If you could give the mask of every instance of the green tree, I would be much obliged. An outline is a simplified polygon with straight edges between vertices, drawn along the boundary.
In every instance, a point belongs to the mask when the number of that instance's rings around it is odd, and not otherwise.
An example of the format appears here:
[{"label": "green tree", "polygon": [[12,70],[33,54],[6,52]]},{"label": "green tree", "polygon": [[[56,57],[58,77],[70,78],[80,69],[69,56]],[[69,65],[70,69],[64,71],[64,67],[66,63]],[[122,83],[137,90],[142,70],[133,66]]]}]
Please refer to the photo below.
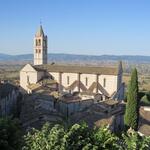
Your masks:
[{"label": "green tree", "polygon": [[83,122],[84,123],[78,124],[74,124],[66,133],[64,137],[65,145],[65,149],[69,150],[73,150],[88,149],[90,146],[91,148],[90,140],[91,142],[90,136],[91,131],[87,125],[87,124]]},{"label": "green tree", "polygon": [[75,124],[68,129],[66,131],[63,126],[59,125],[56,125],[52,127],[50,124],[46,123],[41,130],[38,130],[34,129],[28,133],[25,137],[25,145],[22,150],[146,150],[150,149],[150,137],[141,137],[138,133],[133,130],[132,132],[128,132],[124,134],[119,136],[119,137],[112,133],[109,129],[105,127],[99,128],[90,129],[85,123],[79,124]]},{"label": "green tree", "polygon": [[46,123],[41,130],[34,129],[25,136],[25,147],[24,145],[23,150],[60,150],[58,149],[63,150],[64,148],[64,144],[63,139],[65,132],[63,126],[59,125],[55,125],[54,127],[51,127],[51,125],[47,123]]},{"label": "green tree", "polygon": [[131,150],[138,150],[136,149],[140,147],[137,146],[140,146],[140,142],[142,141],[139,141],[139,137],[138,133],[134,132],[133,133],[123,134],[123,139],[125,144],[124,145],[124,149]]},{"label": "green tree", "polygon": [[93,132],[92,141],[93,141],[93,145],[97,146],[97,149],[112,150],[121,150],[121,148],[119,144],[119,139],[115,134],[111,133],[111,132],[108,128],[104,127],[100,127],[102,128],[95,129]]},{"label": "green tree", "polygon": [[146,136],[148,137],[142,137],[141,147],[138,149],[142,150],[146,150],[150,149],[150,136]]},{"label": "green tree", "polygon": [[135,130],[137,130],[138,124],[138,110],[139,112],[138,107],[139,107],[138,104],[139,103],[138,100],[138,79],[137,70],[135,69],[134,68],[131,75],[131,79],[129,84],[128,89],[127,101],[125,114],[124,118],[125,126],[129,128],[130,127]]},{"label": "green tree", "polygon": [[12,120],[9,118],[0,118],[0,150],[19,150],[21,148],[22,144],[22,135],[20,126],[18,120]]},{"label": "green tree", "polygon": [[129,134],[129,132],[125,134],[122,135],[123,139],[122,146],[123,149],[126,150],[126,149],[129,150],[149,150],[150,148],[150,137],[146,137],[146,136],[141,137],[137,132],[133,131],[132,130]]},{"label": "green tree", "polygon": [[35,129],[34,129],[25,136],[25,145],[22,150],[90,150],[109,149],[114,149],[119,150],[120,146],[118,145],[119,139],[119,138],[110,132],[107,128],[91,129],[88,127],[86,123],[82,123],[80,124],[75,124],[68,129],[69,130],[64,130],[63,126],[57,125],[51,128],[50,124],[45,124],[41,130],[40,131]]}]

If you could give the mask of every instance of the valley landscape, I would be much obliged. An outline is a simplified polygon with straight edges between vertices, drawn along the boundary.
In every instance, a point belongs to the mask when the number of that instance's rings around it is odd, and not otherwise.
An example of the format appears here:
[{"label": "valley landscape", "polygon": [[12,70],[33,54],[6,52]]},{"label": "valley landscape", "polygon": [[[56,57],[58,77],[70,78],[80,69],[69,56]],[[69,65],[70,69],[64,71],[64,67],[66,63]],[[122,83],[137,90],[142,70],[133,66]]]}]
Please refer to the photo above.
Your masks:
[{"label": "valley landscape", "polygon": [[105,1],[95,0],[90,1],[86,0],[62,0],[58,1],[47,0],[43,1],[39,0],[27,0],[23,1],[17,0],[9,1],[5,0],[0,2],[0,90],[0,150],[150,150],[150,41],[150,1],[146,0],[141,1],[133,0],[119,1],[121,0],[109,0]]},{"label": "valley landscape", "polygon": [[[64,54],[58,54],[50,53],[48,56],[49,64],[53,63],[70,65],[72,64],[84,66],[88,65],[95,66],[106,66],[113,67],[117,66],[118,62],[118,61],[122,60],[123,64],[124,73],[123,75],[123,79],[127,87],[130,77],[130,73],[132,69],[136,67],[138,71],[139,75],[139,87],[141,91],[150,91],[150,56],[130,56],[124,55],[120,56],[114,55],[108,55],[94,56],[84,55]],[[0,54],[0,76],[1,80],[8,80],[15,83],[19,84],[19,72],[22,67],[26,64],[28,63],[33,64],[33,54],[15,55]]]}]

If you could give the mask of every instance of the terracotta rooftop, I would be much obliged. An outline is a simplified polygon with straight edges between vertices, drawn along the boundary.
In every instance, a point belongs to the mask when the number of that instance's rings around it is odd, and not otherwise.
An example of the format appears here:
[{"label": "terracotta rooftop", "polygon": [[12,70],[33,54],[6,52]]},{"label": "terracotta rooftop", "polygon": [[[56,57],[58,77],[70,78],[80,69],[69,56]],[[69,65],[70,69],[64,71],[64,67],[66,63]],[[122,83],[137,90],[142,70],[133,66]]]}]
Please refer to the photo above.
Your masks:
[{"label": "terracotta rooftop", "polygon": [[38,84],[33,84],[27,85],[28,88],[32,90],[34,90],[40,87],[41,87],[41,85],[37,83]]},{"label": "terracotta rooftop", "polygon": [[32,66],[35,70],[39,72],[46,71],[45,69],[38,67],[32,65]]},{"label": "terracotta rooftop", "polygon": [[117,100],[112,100],[110,99],[105,101],[102,103],[109,105],[115,105],[119,103]]},{"label": "terracotta rooftop", "polygon": [[116,67],[117,68],[113,67],[115,68],[111,67],[112,68],[108,67],[104,67],[92,66],[83,66],[77,65],[79,66],[75,65],[60,65],[52,64],[54,65],[48,64],[44,65],[39,65],[33,66],[36,70],[40,70],[43,69],[43,71],[46,70],[50,72],[58,72],[73,73],[79,73],[94,74],[112,75],[117,75],[118,73],[118,68]]},{"label": "terracotta rooftop", "polygon": [[78,96],[69,95],[67,96],[68,95],[60,97],[60,99],[62,102],[69,103],[81,101],[81,98]]},{"label": "terracotta rooftop", "polygon": [[107,107],[103,107],[103,102],[99,103],[97,103],[92,105],[84,111],[75,113],[71,116],[71,122],[74,123],[78,123],[83,121],[83,119],[86,123],[87,122],[90,127],[96,126],[97,127],[105,125],[111,125],[113,120],[113,117],[117,115],[123,115],[121,114],[125,111],[122,109],[121,110],[119,105],[114,109],[116,110],[111,110],[110,114],[107,110],[109,109]]},{"label": "terracotta rooftop", "polygon": [[145,135],[150,136],[150,111],[145,111],[143,106],[142,108],[141,106],[140,110],[139,125],[139,132]]},{"label": "terracotta rooftop", "polygon": [[36,36],[44,36],[44,34],[42,26],[40,24],[40,26],[37,32],[36,31]]}]

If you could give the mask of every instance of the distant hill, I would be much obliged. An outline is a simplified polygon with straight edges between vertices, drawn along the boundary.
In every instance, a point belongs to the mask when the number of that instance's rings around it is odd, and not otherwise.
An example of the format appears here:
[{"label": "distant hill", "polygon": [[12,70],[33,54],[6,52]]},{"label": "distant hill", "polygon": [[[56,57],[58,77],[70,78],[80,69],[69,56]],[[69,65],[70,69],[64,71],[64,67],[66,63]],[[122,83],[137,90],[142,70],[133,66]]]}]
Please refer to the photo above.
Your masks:
[{"label": "distant hill", "polygon": [[[122,60],[123,62],[124,73],[130,73],[132,68],[136,67],[137,68],[139,73],[144,74],[150,74],[150,56],[136,56],[124,55],[120,56],[114,55],[102,55],[98,56],[88,55],[84,55],[66,54],[59,54],[49,53],[48,56],[49,63],[55,62],[53,63],[70,64],[87,65],[106,66],[115,66],[119,60]],[[9,71],[11,67],[12,70],[20,68],[22,68],[25,64],[29,63],[33,63],[33,54],[15,55],[9,55],[1,53],[0,54],[0,71],[3,69],[7,70],[7,67]]]},{"label": "distant hill", "polygon": [[[150,63],[150,56],[139,56],[121,55],[102,55],[98,56],[88,55],[84,55],[66,54],[57,54],[52,53],[48,54],[48,60],[51,62],[71,62],[78,63],[82,62],[93,63],[105,61],[110,62],[115,62],[121,60],[128,63],[138,63],[136,64],[143,63]],[[33,54],[15,55],[9,55],[1,53],[0,54],[0,61],[17,61],[22,62],[20,61],[27,62],[31,62],[33,59]]]},{"label": "distant hill", "polygon": [[18,55],[11,55],[0,53],[0,61],[8,61],[21,60],[23,61],[28,60],[32,60],[33,56],[32,54],[28,54]]}]

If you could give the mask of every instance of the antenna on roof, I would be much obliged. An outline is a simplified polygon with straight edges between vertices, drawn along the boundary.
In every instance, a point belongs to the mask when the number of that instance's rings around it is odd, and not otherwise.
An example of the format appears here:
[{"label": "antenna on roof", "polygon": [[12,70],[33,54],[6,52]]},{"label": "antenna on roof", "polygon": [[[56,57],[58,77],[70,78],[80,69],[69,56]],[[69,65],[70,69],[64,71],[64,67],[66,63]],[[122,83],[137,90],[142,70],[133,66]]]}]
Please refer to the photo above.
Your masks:
[{"label": "antenna on roof", "polygon": [[40,26],[42,26],[42,20],[40,18]]}]

